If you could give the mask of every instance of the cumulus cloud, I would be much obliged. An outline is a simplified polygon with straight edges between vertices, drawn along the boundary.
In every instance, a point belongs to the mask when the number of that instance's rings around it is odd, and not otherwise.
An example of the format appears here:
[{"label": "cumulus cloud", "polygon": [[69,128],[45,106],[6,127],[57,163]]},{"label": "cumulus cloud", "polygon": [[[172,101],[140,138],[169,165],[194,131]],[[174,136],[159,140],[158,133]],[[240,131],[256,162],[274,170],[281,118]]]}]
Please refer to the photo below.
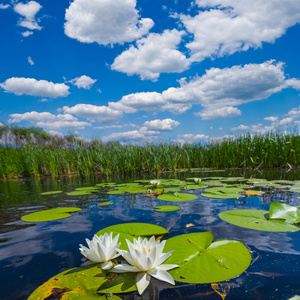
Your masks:
[{"label": "cumulus cloud", "polygon": [[279,125],[284,126],[293,124],[293,119],[292,117],[289,117],[285,118],[279,121]]},{"label": "cumulus cloud", "polygon": [[6,9],[10,7],[10,5],[8,4],[1,4],[0,2],[0,9]]},{"label": "cumulus cloud", "polygon": [[270,117],[266,117],[263,119],[267,121],[276,122],[278,119],[278,117],[275,117],[271,116]]},{"label": "cumulus cloud", "polygon": [[288,112],[288,116],[295,118],[300,117],[300,106],[292,109]]},{"label": "cumulus cloud", "polygon": [[197,142],[202,140],[206,140],[209,139],[209,136],[204,134],[184,134],[182,135],[178,135],[176,140],[180,141],[180,142],[184,141],[185,142]]},{"label": "cumulus cloud", "polygon": [[136,40],[147,34],[154,24],[152,20],[148,18],[140,18],[138,10],[136,8],[136,0],[116,0],[112,1],[102,0],[74,0],[66,11],[65,18],[66,21],[64,26],[66,35],[79,41],[85,43],[90,43],[97,42],[98,44],[105,45],[113,44],[117,43],[122,44]]},{"label": "cumulus cloud", "polygon": [[107,136],[102,137],[102,139],[104,142],[111,141],[135,141],[142,140],[145,138],[144,134],[140,133],[140,131],[136,130],[132,131],[130,131],[117,133],[113,133]]},{"label": "cumulus cloud", "polygon": [[177,50],[177,47],[181,41],[182,36],[186,32],[174,29],[172,30],[166,30],[161,34],[151,33],[146,37],[141,39],[136,42],[136,47],[132,46],[127,50],[122,53],[116,58],[111,66],[112,69],[131,75],[138,74],[142,80],[148,79],[156,81],[160,75],[160,73],[179,73],[188,69],[190,64],[188,60],[184,54]]},{"label": "cumulus cloud", "polygon": [[189,33],[193,34],[194,39],[185,46],[190,50],[191,56],[191,61],[201,61],[208,57],[230,55],[237,51],[246,51],[251,47],[256,48],[261,46],[263,42],[273,43],[278,38],[282,36],[288,28],[294,25],[300,21],[300,8],[298,0],[289,0],[285,1],[277,0],[256,0],[250,1],[228,0],[196,0],[195,2],[199,9],[198,14],[193,16],[181,14],[176,16],[183,24]]},{"label": "cumulus cloud", "polygon": [[143,125],[150,130],[159,131],[171,131],[178,127],[180,124],[180,122],[168,118],[163,120],[158,119],[150,121],[146,121]]},{"label": "cumulus cloud", "polygon": [[38,2],[34,1],[30,1],[27,3],[17,3],[14,7],[14,11],[23,17],[19,21],[18,25],[27,28],[31,30],[39,30],[43,29],[39,26],[38,21],[40,21],[35,18],[36,15],[42,7]]},{"label": "cumulus cloud", "polygon": [[23,121],[27,121],[33,123],[37,126],[45,128],[57,130],[78,129],[83,129],[87,126],[91,126],[91,124],[87,122],[79,122],[77,118],[69,114],[61,114],[55,115],[48,112],[40,112],[33,111],[31,112],[27,112],[23,114],[11,114],[10,116],[9,123],[19,123]]},{"label": "cumulus cloud", "polygon": [[31,57],[29,55],[28,59],[28,63],[31,65],[34,65],[34,63]]},{"label": "cumulus cloud", "polygon": [[34,34],[33,33],[32,31],[27,31],[20,33],[24,36],[22,37],[27,37]]},{"label": "cumulus cloud", "polygon": [[236,117],[240,115],[241,115],[241,111],[238,108],[230,106],[227,106],[218,108],[211,109],[207,109],[194,114],[197,116],[201,116],[200,117],[205,120],[221,118]]},{"label": "cumulus cloud", "polygon": [[92,88],[91,87],[97,80],[91,78],[91,77],[84,75],[80,76],[82,77],[78,77],[69,81],[67,81],[71,83],[79,88],[88,89]]},{"label": "cumulus cloud", "polygon": [[252,128],[249,126],[247,126],[242,124],[238,126],[230,129],[232,131],[248,131]]},{"label": "cumulus cloud", "polygon": [[122,116],[122,111],[112,109],[106,106],[98,106],[87,104],[78,104],[72,107],[65,106],[61,109],[66,113],[70,113],[83,118],[86,118],[91,121],[98,120],[99,122],[104,124],[107,123],[113,122],[119,120]]},{"label": "cumulus cloud", "polygon": [[172,87],[160,93],[156,92],[145,92],[126,95],[120,101],[113,103],[109,103],[109,107],[128,113],[134,113],[139,110],[150,112],[169,111],[176,113],[183,113],[195,105],[203,106],[203,111],[199,112],[198,115],[207,119],[230,117],[237,116],[241,114],[240,110],[235,107],[248,102],[259,100],[266,99],[271,95],[280,91],[286,88],[291,88],[291,82],[293,82],[293,88],[297,87],[296,83],[300,83],[299,79],[286,79],[284,72],[284,67],[282,62],[268,61],[261,64],[247,64],[243,66],[234,66],[230,68],[218,69],[220,68],[210,68],[203,76],[197,76],[189,81],[183,78],[179,81],[180,87]]},{"label": "cumulus cloud", "polygon": [[47,132],[50,136],[63,138],[65,136],[63,134],[57,131],[51,130],[49,131],[47,131]]},{"label": "cumulus cloud", "polygon": [[96,129],[105,130],[110,129],[121,128],[128,127],[139,128],[139,126],[135,124],[131,123],[127,124],[118,125],[114,125],[98,126],[93,128]]},{"label": "cumulus cloud", "polygon": [[13,93],[16,95],[25,95],[56,98],[59,97],[67,97],[69,94],[69,86],[63,84],[56,84],[52,82],[49,82],[45,80],[37,80],[33,78],[22,78],[13,77],[8,79],[4,82],[0,84],[0,87],[4,89],[7,93]]}]

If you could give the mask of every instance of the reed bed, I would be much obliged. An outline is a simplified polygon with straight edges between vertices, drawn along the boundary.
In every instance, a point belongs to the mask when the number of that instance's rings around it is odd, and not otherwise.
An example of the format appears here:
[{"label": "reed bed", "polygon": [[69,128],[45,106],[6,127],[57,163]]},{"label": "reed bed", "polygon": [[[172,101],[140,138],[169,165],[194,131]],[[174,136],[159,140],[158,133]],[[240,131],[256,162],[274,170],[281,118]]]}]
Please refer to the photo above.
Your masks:
[{"label": "reed bed", "polygon": [[78,174],[83,176],[87,173],[102,173],[107,175],[117,173],[142,173],[172,171],[183,169],[202,168],[224,169],[233,168],[253,169],[264,168],[272,169],[280,167],[292,168],[300,166],[300,137],[298,133],[286,133],[274,132],[254,135],[246,134],[231,138],[210,141],[205,143],[183,144],[172,142],[149,143],[142,145],[122,144],[118,142],[103,143],[98,138],[86,143],[74,136],[66,136],[62,138],[48,136],[45,132],[33,129],[37,132],[24,135],[20,134],[16,129],[14,134],[10,133],[9,139],[2,132],[0,150],[0,178],[51,176],[67,174]]}]

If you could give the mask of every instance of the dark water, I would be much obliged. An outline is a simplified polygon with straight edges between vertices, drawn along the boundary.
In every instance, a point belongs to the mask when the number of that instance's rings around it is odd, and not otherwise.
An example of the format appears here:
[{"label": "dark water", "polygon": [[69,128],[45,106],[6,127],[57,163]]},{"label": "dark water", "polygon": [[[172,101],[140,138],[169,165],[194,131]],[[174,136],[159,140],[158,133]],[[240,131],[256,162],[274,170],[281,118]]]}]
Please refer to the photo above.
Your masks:
[{"label": "dark water", "polygon": [[[236,200],[209,199],[201,196],[201,191],[194,192],[199,196],[197,200],[180,203],[184,211],[181,217],[182,210],[163,213],[154,211],[154,206],[170,204],[153,197],[137,195],[117,196],[104,194],[77,196],[69,196],[64,194],[41,196],[41,192],[55,190],[72,191],[76,188],[103,182],[130,182],[136,179],[156,179],[152,177],[137,177],[120,177],[109,178],[91,177],[83,179],[76,177],[68,177],[35,179],[0,181],[0,300],[26,299],[40,285],[56,274],[81,264],[83,256],[79,252],[79,244],[85,244],[85,238],[91,239],[97,231],[111,225],[130,222],[140,222],[156,224],[170,229],[169,237],[187,233],[209,231],[215,233],[215,239],[230,239],[242,241],[252,251],[253,263],[242,275],[226,282],[231,288],[225,300],[236,299],[287,299],[300,293],[300,232],[282,233],[262,232],[235,226],[222,221],[217,215],[222,211],[236,209],[269,209],[269,204],[280,200],[291,205],[300,206],[300,194],[287,192],[272,192],[259,196],[252,196]],[[209,284],[176,284],[175,288],[168,288],[157,281],[153,280],[142,298],[135,293],[119,296],[125,299],[222,299],[212,288]],[[229,171],[217,173],[193,173],[164,174],[161,178],[177,178],[213,176],[254,176],[258,178],[275,179],[300,180],[300,171],[291,170],[290,172],[280,171],[251,174]],[[52,208],[69,206],[82,208],[82,211],[68,218],[51,222],[27,223],[21,220],[22,216],[31,212]],[[103,199],[114,201],[113,205],[106,207],[98,207],[98,202]],[[196,226],[186,228],[190,222]]]}]

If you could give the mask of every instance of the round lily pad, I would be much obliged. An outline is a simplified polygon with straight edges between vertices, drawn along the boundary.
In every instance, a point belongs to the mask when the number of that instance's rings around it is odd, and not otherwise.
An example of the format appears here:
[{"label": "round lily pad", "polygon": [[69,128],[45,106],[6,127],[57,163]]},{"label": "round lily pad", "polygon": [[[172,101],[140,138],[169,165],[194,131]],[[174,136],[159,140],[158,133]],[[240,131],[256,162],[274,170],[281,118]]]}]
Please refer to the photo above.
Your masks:
[{"label": "round lily pad", "polygon": [[[106,296],[100,294],[111,293],[123,293],[137,290],[136,289],[135,282],[135,273],[117,274],[110,274],[101,270],[99,264],[93,264],[93,265],[74,268],[63,272],[53,277],[39,287],[29,296],[28,300],[45,299],[77,300],[82,299],[95,300],[93,299],[106,300]],[[117,296],[113,295],[108,299],[117,300],[122,299]]]},{"label": "round lily pad", "polygon": [[265,216],[269,211],[257,210],[230,210],[226,211],[220,213],[219,216],[221,219],[229,223],[242,227],[256,230],[276,232],[285,232],[298,231],[300,230],[299,226],[287,223],[283,220],[271,219],[266,219]]},{"label": "round lily pad", "polygon": [[77,191],[94,191],[92,190],[98,191],[99,189],[99,187],[82,187],[74,189]]},{"label": "round lily pad", "polygon": [[89,195],[93,192],[90,190],[78,190],[80,191],[75,191],[67,193],[67,195],[73,196],[84,195]]},{"label": "round lily pad", "polygon": [[166,201],[171,201],[175,202],[188,201],[194,200],[198,198],[197,195],[185,193],[173,193],[175,194],[169,193],[165,193],[167,194],[162,194],[157,197],[158,199]]},{"label": "round lily pad", "polygon": [[163,212],[167,212],[176,211],[180,209],[180,207],[172,205],[165,205],[161,206],[157,206],[154,208],[156,211]]},{"label": "round lily pad", "polygon": [[45,192],[41,193],[41,195],[45,195],[58,194],[63,193],[63,191],[47,191],[49,192]]},{"label": "round lily pad", "polygon": [[128,248],[127,244],[125,240],[126,239],[133,241],[133,238],[141,237],[162,236],[168,233],[168,230],[160,226],[152,224],[144,223],[125,223],[123,224],[119,224],[110,226],[103,229],[97,232],[97,236],[103,235],[105,233],[111,234],[109,233],[113,232],[113,236],[120,234],[119,238],[119,242],[121,242],[121,244],[120,249],[124,249],[128,250]]},{"label": "round lily pad", "polygon": [[22,217],[21,219],[26,222],[39,222],[56,220],[66,218],[72,216],[70,213],[73,212],[81,211],[81,209],[79,208],[71,207],[68,207],[64,208],[58,208],[40,211],[38,212],[31,213]]},{"label": "round lily pad", "polygon": [[193,233],[177,236],[167,240],[164,252],[174,250],[171,256],[165,263],[168,264],[177,264],[181,267],[168,271],[176,281],[191,283],[208,283],[224,281],[235,277],[239,275],[247,269],[251,261],[251,255],[249,250],[242,242],[231,240],[219,240],[213,243],[214,234],[210,232],[203,232],[199,233]]}]

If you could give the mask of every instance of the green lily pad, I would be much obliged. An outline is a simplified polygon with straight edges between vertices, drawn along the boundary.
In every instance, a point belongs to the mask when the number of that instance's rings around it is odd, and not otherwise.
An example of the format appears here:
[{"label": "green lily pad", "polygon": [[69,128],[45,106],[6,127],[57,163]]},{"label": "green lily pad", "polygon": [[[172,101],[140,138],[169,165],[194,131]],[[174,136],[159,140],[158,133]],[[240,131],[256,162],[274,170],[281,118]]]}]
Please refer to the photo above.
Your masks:
[{"label": "green lily pad", "polygon": [[73,212],[77,212],[82,210],[80,208],[70,207],[66,207],[64,208],[58,208],[40,211],[38,212],[31,213],[22,217],[21,219],[26,222],[39,222],[56,220],[66,218],[72,216],[70,213]]},{"label": "green lily pad", "polygon": [[157,197],[158,199],[166,201],[174,201],[174,202],[189,201],[194,200],[198,198],[197,195],[185,193],[173,193],[175,194],[169,193],[165,193],[167,194],[162,194]]},{"label": "green lily pad", "polygon": [[[90,299],[107,300],[106,295],[99,295],[99,293],[123,293],[137,290],[136,289],[134,277],[129,274],[116,274],[112,275],[102,271],[98,264],[93,264],[93,265],[74,268],[63,272],[53,277],[39,287],[29,296],[28,300],[45,299],[59,299],[64,300],[71,299],[69,300]],[[117,283],[110,288],[104,288],[102,287],[111,282]],[[117,296],[113,295],[108,299],[117,300],[122,299]],[[59,296],[55,297],[55,291]]]},{"label": "green lily pad", "polygon": [[190,184],[188,185],[187,185],[183,188],[185,189],[189,189],[187,190],[192,189],[199,189],[206,188],[209,186],[205,184],[199,184],[201,185],[195,184]]},{"label": "green lily pad", "polygon": [[107,192],[107,194],[111,195],[115,195],[127,193],[125,191],[121,190],[115,190]]},{"label": "green lily pad", "polygon": [[229,193],[216,192],[213,192],[209,193],[202,193],[201,196],[209,198],[218,199],[237,199],[243,197],[243,195],[236,193],[229,194]]},{"label": "green lily pad", "polygon": [[73,196],[84,195],[89,195],[93,192],[90,190],[78,190],[80,191],[75,191],[67,193],[67,195]]},{"label": "green lily pad", "polygon": [[176,211],[180,209],[180,207],[172,205],[165,205],[161,206],[156,206],[154,209],[157,211],[161,212],[165,212]]},{"label": "green lily pad", "polygon": [[62,191],[50,191],[48,192],[44,192],[40,194],[42,195],[46,195],[59,194],[64,192]]},{"label": "green lily pad", "polygon": [[94,191],[92,190],[98,191],[99,189],[99,187],[82,187],[74,189],[77,191]]},{"label": "green lily pad", "polygon": [[269,218],[272,219],[282,219],[286,222],[290,224],[295,224],[300,222],[300,208],[286,204],[275,202],[270,205]]},{"label": "green lily pad", "polygon": [[103,201],[105,202],[101,202],[97,205],[102,206],[108,206],[114,204],[114,202],[108,201]]},{"label": "green lily pad", "polygon": [[242,227],[257,230],[263,231],[280,232],[289,232],[296,231],[300,230],[299,226],[293,225],[288,223],[283,220],[273,219],[266,219],[265,216],[269,211],[257,210],[231,210],[229,211],[220,212],[219,216],[221,219],[229,223]]},{"label": "green lily pad", "polygon": [[121,244],[120,249],[123,249],[128,250],[128,248],[127,244],[125,240],[126,239],[133,241],[133,238],[141,237],[162,236],[168,233],[168,230],[160,226],[152,224],[144,223],[125,223],[123,224],[119,224],[110,226],[103,229],[97,232],[97,236],[103,235],[105,233],[111,234],[109,233],[113,232],[113,236],[120,234],[119,241]]},{"label": "green lily pad", "polygon": [[176,281],[190,283],[208,283],[224,281],[235,277],[239,275],[247,269],[251,261],[251,255],[249,250],[242,242],[231,240],[219,240],[213,243],[214,234],[210,232],[203,232],[199,233],[194,233],[177,236],[167,240],[164,252],[174,250],[170,258],[165,262],[168,264],[177,264],[181,267],[168,271]]},{"label": "green lily pad", "polygon": [[222,193],[231,194],[238,193],[244,191],[244,189],[243,188],[239,188],[235,186],[227,186],[223,187],[217,187],[209,188],[205,189],[205,192],[208,193],[213,193],[218,192]]},{"label": "green lily pad", "polygon": [[300,187],[293,187],[289,189],[289,191],[297,193],[300,193]]}]

